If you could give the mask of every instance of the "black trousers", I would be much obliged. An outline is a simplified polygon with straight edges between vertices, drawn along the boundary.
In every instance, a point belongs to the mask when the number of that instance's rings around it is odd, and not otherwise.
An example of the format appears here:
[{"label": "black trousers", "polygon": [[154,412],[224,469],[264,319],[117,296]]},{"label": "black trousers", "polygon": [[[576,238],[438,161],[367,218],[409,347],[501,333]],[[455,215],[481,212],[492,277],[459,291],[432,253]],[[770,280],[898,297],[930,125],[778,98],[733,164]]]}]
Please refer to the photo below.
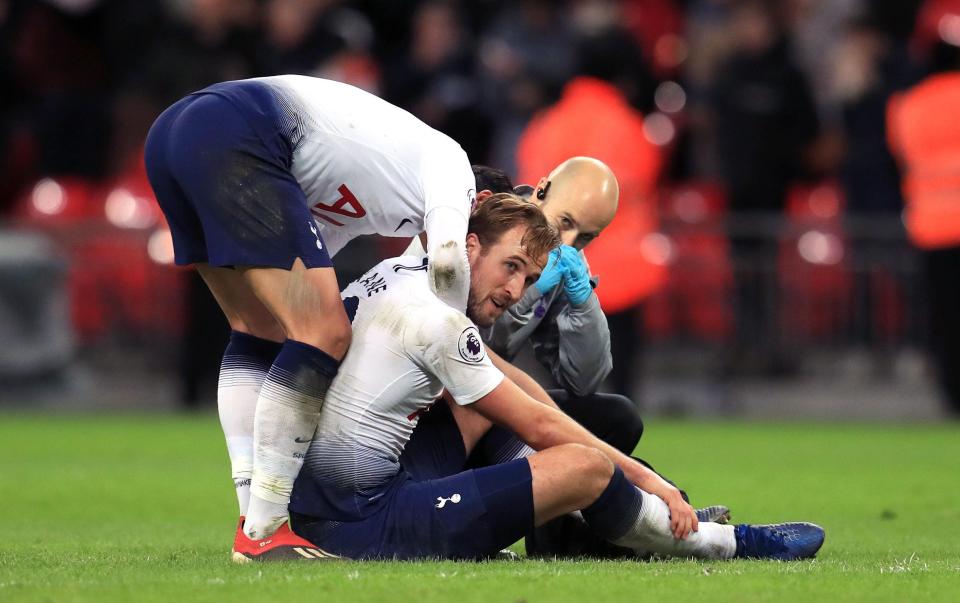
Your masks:
[{"label": "black trousers", "polygon": [[929,350],[935,365],[939,384],[949,412],[956,418],[960,418],[960,246],[926,251],[922,255],[928,298],[928,324]]}]

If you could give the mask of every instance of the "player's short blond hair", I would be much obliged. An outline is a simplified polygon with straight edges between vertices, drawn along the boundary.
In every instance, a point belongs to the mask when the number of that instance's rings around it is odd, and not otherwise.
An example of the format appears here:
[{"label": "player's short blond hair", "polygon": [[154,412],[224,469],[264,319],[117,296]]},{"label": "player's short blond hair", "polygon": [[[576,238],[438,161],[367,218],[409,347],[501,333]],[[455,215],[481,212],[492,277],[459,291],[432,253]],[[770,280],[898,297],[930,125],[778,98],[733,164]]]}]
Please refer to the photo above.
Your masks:
[{"label": "player's short blond hair", "polygon": [[469,221],[468,232],[476,235],[483,246],[493,245],[497,243],[503,234],[519,225],[527,225],[527,230],[521,240],[521,245],[529,257],[537,261],[544,257],[554,248],[561,244],[560,236],[537,205],[512,193],[496,193],[479,203],[472,213]]}]

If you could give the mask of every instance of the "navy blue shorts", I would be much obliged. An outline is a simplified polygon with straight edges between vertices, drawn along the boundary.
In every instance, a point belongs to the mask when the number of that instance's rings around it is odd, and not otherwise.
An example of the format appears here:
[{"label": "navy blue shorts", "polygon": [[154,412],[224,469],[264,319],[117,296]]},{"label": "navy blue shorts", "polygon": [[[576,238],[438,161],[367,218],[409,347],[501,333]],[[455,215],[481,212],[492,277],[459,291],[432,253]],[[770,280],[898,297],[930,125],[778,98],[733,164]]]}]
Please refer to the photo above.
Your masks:
[{"label": "navy blue shorts", "polygon": [[291,523],[295,532],[326,551],[352,559],[476,559],[491,556],[525,536],[534,526],[534,515],[531,472],[527,459],[519,459],[509,463],[462,472],[451,476],[418,482],[405,472],[401,473],[385,495],[390,499],[377,512],[359,521],[333,522],[291,512]]},{"label": "navy blue shorts", "polygon": [[400,464],[417,482],[454,475],[467,469],[467,458],[461,433],[447,402],[441,398],[420,416],[418,423],[403,450],[399,459]]},{"label": "navy blue shorts", "polygon": [[146,142],[145,159],[149,180],[172,233],[176,263],[180,265],[204,262],[216,266],[248,266],[290,268],[298,257],[309,268],[333,266],[312,216],[304,193],[290,171],[293,147],[290,136],[282,128],[286,118],[269,89],[260,82],[227,82],[186,97],[165,110],[152,126]]}]

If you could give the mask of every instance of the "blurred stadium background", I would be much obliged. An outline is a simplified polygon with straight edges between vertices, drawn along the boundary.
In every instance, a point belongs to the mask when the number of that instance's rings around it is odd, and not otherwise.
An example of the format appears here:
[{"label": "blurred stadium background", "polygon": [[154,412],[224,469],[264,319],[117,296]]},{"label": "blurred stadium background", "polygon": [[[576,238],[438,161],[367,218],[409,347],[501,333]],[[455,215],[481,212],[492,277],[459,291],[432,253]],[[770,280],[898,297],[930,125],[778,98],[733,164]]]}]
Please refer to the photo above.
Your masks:
[{"label": "blurred stadium background", "polygon": [[[520,183],[529,172],[518,149],[530,119],[562,97],[587,55],[613,66],[615,84],[644,119],[643,140],[630,141],[644,178],[620,203],[639,209],[630,243],[645,263],[602,274],[600,291],[624,281],[643,281],[642,289],[604,302],[610,316],[616,366],[606,388],[631,393],[650,414],[834,419],[935,420],[957,416],[959,359],[934,340],[948,329],[927,309],[950,283],[931,277],[904,224],[900,168],[888,148],[887,108],[890,98],[922,81],[960,40],[960,4],[943,0],[570,0],[460,0],[0,0],[0,393],[0,409],[189,409],[214,407],[217,365],[227,337],[226,323],[196,275],[171,265],[172,247],[142,166],[142,143],[155,116],[179,97],[216,81],[282,73],[301,73],[345,81],[379,94],[459,141],[473,161],[504,168]],[[336,259],[342,283],[405,246],[405,241],[368,239],[355,242]],[[960,246],[959,209],[949,224]]]}]

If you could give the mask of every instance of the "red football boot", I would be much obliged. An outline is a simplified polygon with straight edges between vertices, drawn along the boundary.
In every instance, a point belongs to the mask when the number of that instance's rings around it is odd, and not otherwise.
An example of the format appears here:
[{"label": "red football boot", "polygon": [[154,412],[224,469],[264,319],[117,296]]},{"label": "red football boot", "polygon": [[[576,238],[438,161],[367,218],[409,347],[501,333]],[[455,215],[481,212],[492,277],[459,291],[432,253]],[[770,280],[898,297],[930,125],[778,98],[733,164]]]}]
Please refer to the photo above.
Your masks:
[{"label": "red football boot", "polygon": [[286,561],[290,560],[313,561],[339,558],[337,556],[322,550],[306,540],[294,534],[287,523],[282,524],[278,530],[271,536],[258,540],[253,540],[244,535],[243,528],[245,518],[241,516],[238,525],[232,552],[232,560],[236,563],[248,563],[252,561]]}]

